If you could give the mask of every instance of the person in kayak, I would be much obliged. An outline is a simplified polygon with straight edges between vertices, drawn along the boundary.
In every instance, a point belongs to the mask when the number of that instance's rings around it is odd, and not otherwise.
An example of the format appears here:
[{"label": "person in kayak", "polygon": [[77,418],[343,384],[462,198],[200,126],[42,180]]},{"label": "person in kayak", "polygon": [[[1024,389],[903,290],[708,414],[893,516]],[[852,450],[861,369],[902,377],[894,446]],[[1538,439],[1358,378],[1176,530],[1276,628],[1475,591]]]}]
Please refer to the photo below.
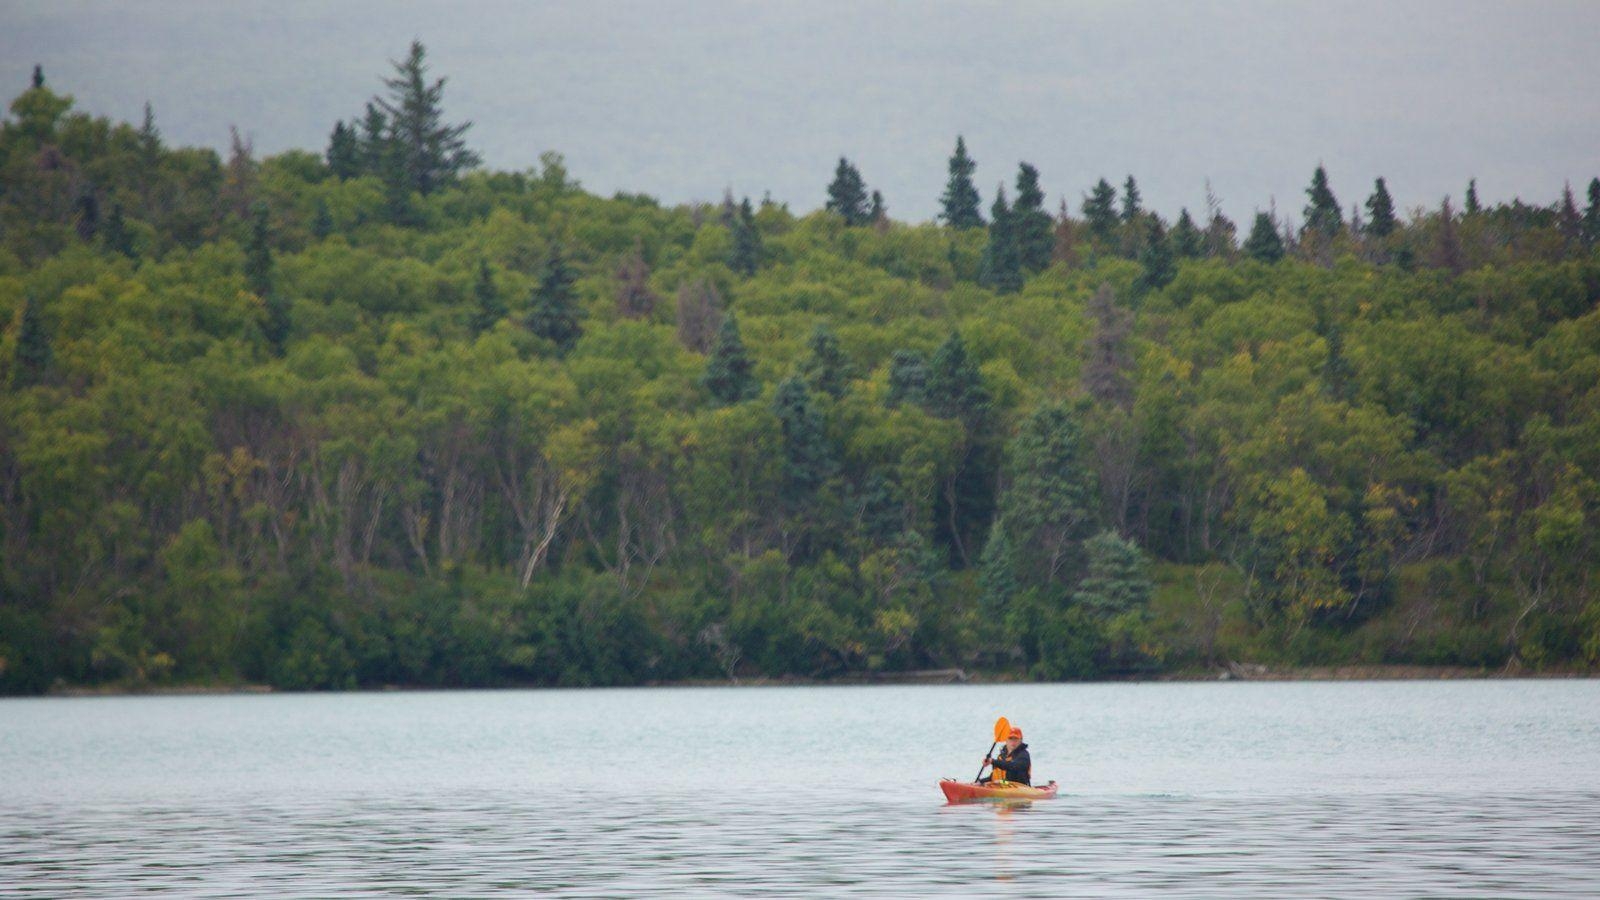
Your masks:
[{"label": "person in kayak", "polygon": [[981,779],[978,783],[988,783],[992,781],[1006,781],[1016,784],[1031,785],[1031,758],[1027,745],[1022,740],[1023,735],[1020,728],[1011,727],[1005,745],[997,757],[986,757],[984,763],[992,767],[990,775]]}]

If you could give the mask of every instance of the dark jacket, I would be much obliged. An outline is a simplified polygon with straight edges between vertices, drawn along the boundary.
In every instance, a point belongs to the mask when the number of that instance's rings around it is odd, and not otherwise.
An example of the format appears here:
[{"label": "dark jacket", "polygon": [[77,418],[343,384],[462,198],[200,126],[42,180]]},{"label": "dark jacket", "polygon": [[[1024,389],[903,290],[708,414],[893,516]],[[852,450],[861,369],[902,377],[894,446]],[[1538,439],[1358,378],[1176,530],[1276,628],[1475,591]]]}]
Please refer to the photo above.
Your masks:
[{"label": "dark jacket", "polygon": [[1008,748],[1004,748],[994,757],[992,777],[996,780],[1004,780],[1031,786],[1031,760],[1027,743],[1019,743],[1015,753],[1009,753]]}]

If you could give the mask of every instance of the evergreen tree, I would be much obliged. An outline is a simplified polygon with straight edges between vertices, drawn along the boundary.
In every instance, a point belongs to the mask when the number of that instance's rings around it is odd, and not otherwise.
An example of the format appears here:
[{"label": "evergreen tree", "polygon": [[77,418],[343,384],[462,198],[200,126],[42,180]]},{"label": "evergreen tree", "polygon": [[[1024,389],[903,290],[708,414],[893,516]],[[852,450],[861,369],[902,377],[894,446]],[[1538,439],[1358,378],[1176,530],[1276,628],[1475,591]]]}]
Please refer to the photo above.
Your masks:
[{"label": "evergreen tree", "polygon": [[1124,223],[1131,223],[1142,214],[1141,195],[1134,176],[1130,174],[1126,178],[1123,188],[1123,193],[1121,213],[1121,218]]},{"label": "evergreen tree", "polygon": [[243,267],[247,288],[259,298],[266,299],[273,291],[273,258],[270,243],[269,211],[265,202],[258,202],[252,208],[252,224],[246,244]]},{"label": "evergreen tree", "polygon": [[774,394],[772,408],[782,430],[784,451],[783,468],[783,498],[790,507],[803,504],[835,473],[837,463],[827,437],[823,418],[816,408],[805,382],[792,376],[780,383]]},{"label": "evergreen tree", "polygon": [[1587,206],[1584,214],[1582,229],[1584,241],[1592,247],[1600,243],[1600,178],[1593,178],[1587,187]]},{"label": "evergreen tree", "polygon": [[1265,263],[1275,263],[1284,256],[1284,244],[1270,215],[1258,211],[1251,231],[1242,248],[1249,257]]},{"label": "evergreen tree", "polygon": [[964,342],[959,333],[953,331],[945,342],[938,348],[930,361],[926,383],[926,409],[938,417],[959,419],[970,426],[985,422],[990,411],[990,397],[983,383],[977,364],[968,356]]},{"label": "evergreen tree", "polygon": [[749,199],[745,198],[737,209],[732,230],[733,241],[728,264],[732,270],[748,277],[754,275],[760,266],[763,250],[761,235],[755,223],[754,212]]},{"label": "evergreen tree", "polygon": [[1481,210],[1478,195],[1476,189],[1476,178],[1469,180],[1465,196],[1465,213],[1468,215],[1477,215]]},{"label": "evergreen tree", "polygon": [[330,209],[325,199],[319,196],[316,203],[311,229],[313,237],[318,240],[325,239],[331,235],[335,228]]},{"label": "evergreen tree", "polygon": [[1376,179],[1373,193],[1366,202],[1368,221],[1365,228],[1367,234],[1380,239],[1388,237],[1396,228],[1397,224],[1392,199],[1387,189],[1385,179],[1380,177]]},{"label": "evergreen tree", "polygon": [[618,285],[616,299],[618,312],[626,319],[650,319],[661,298],[649,287],[650,270],[645,260],[641,244],[636,242],[632,250],[620,260],[616,273]]},{"label": "evergreen tree", "polygon": [[838,214],[844,218],[846,225],[853,226],[866,225],[870,220],[869,198],[862,178],[857,168],[842,156],[837,167],[834,179],[827,189],[828,198],[824,209]]},{"label": "evergreen tree", "polygon": [[875,189],[871,191],[868,215],[868,222],[877,225],[886,225],[889,218],[885,201],[880,191]]},{"label": "evergreen tree", "polygon": [[357,143],[362,174],[382,176],[391,157],[390,148],[391,141],[388,118],[376,102],[368,102],[365,107],[365,113],[360,125],[361,132]]},{"label": "evergreen tree", "polygon": [[1159,219],[1153,213],[1146,231],[1144,243],[1139,260],[1143,270],[1139,280],[1141,288],[1147,291],[1161,289],[1170,283],[1176,275],[1176,267],[1172,247]]},{"label": "evergreen tree", "polygon": [[1055,220],[1052,239],[1051,261],[1071,267],[1077,263],[1076,247],[1078,240],[1077,229],[1070,217],[1065,199],[1060,202],[1059,213]]},{"label": "evergreen tree", "polygon": [[735,404],[758,396],[761,388],[753,374],[753,364],[742,341],[735,317],[730,312],[723,321],[701,381],[717,403],[721,405]]},{"label": "evergreen tree", "polygon": [[1338,234],[1343,228],[1342,210],[1330,188],[1325,168],[1319,164],[1314,172],[1312,180],[1306,191],[1309,201],[1304,210],[1305,222],[1300,232],[1314,231],[1330,238]]},{"label": "evergreen tree", "polygon": [[47,376],[53,357],[50,335],[44,322],[41,305],[35,296],[30,293],[25,299],[22,318],[16,342],[12,380],[13,387],[19,390],[43,383]]},{"label": "evergreen tree", "polygon": [[264,298],[266,317],[261,331],[275,354],[280,357],[284,354],[291,329],[291,306],[287,298],[275,291]]},{"label": "evergreen tree", "polygon": [[487,260],[481,260],[473,292],[476,306],[469,323],[469,327],[475,336],[491,329],[497,322],[506,317],[509,311],[494,281],[492,272]]},{"label": "evergreen tree", "polygon": [[470,122],[453,125],[443,123],[442,94],[445,78],[436,79],[430,86],[426,79],[425,49],[419,41],[414,40],[405,61],[394,62],[395,76],[383,80],[390,93],[388,98],[375,98],[388,119],[390,137],[399,156],[399,168],[409,188],[425,196],[453,179],[462,171],[480,164],[480,156],[467,148],[462,136],[471,126]]},{"label": "evergreen tree", "polygon": [[358,177],[362,169],[360,141],[353,128],[341,121],[336,123],[331,135],[326,153],[326,160],[332,175],[341,180]]},{"label": "evergreen tree", "polygon": [[1025,162],[1020,164],[1016,183],[1017,199],[1011,211],[1013,235],[1022,269],[1038,273],[1049,266],[1054,243],[1053,224],[1050,216],[1043,208],[1045,197],[1039,182],[1039,174],[1036,168]]},{"label": "evergreen tree", "polygon": [[1203,236],[1185,207],[1180,212],[1180,216],[1171,233],[1171,246],[1173,251],[1179,258],[1188,259],[1200,257],[1204,250]]},{"label": "evergreen tree", "polygon": [[1042,405],[1024,419],[1016,435],[1006,447],[1004,471],[1007,483],[999,502],[999,519],[1004,522],[1021,587],[1045,589],[1060,598],[1065,587],[1075,581],[1079,570],[1078,545],[1095,518],[1098,490],[1093,468],[1088,465],[1080,425],[1063,405]]},{"label": "evergreen tree", "polygon": [[984,223],[980,209],[981,200],[973,180],[976,164],[969,156],[962,137],[958,136],[955,150],[949,161],[949,176],[946,188],[941,198],[942,209],[940,217],[948,226],[960,230],[982,227]]},{"label": "evergreen tree", "polygon": [[1093,236],[1101,240],[1109,240],[1114,232],[1119,220],[1116,208],[1116,190],[1103,178],[1097,182],[1090,195],[1083,202],[1081,210]]},{"label": "evergreen tree", "polygon": [[995,517],[980,560],[979,584],[980,592],[980,604],[986,613],[993,616],[1004,615],[1021,590],[1016,571],[1016,554],[1008,535],[1008,529],[1003,518]]},{"label": "evergreen tree", "polygon": [[1465,270],[1465,261],[1452,207],[1449,198],[1444,197],[1438,215],[1433,245],[1428,262],[1432,267],[1446,270],[1458,275]]},{"label": "evergreen tree", "polygon": [[102,242],[107,250],[134,259],[138,258],[131,236],[126,227],[121,203],[113,203],[111,213],[107,218],[101,233]]},{"label": "evergreen tree", "polygon": [[80,240],[89,243],[94,241],[100,229],[100,209],[98,199],[93,188],[89,187],[82,191],[74,204],[74,226]]},{"label": "evergreen tree", "polygon": [[152,106],[147,100],[143,107],[143,118],[138,134],[138,142],[142,164],[148,168],[156,165],[162,148],[161,135],[156,125]]},{"label": "evergreen tree", "polygon": [[1558,231],[1569,243],[1576,243],[1582,240],[1583,232],[1583,222],[1577,208],[1574,196],[1569,183],[1564,185],[1561,200],[1558,207],[1557,220]]},{"label": "evergreen tree", "polygon": [[1017,240],[1014,214],[1008,207],[1003,185],[998,187],[992,211],[988,243],[983,251],[978,276],[979,283],[1002,294],[1015,292],[1022,286],[1021,258]]},{"label": "evergreen tree", "polygon": [[563,355],[573,347],[581,335],[580,312],[574,290],[575,274],[566,262],[560,244],[552,244],[539,284],[533,293],[527,321],[527,330],[555,345],[558,354]]},{"label": "evergreen tree", "polygon": [[35,90],[41,89],[45,87],[45,79],[43,74],[41,65],[35,64],[33,68],[31,80],[31,88]]},{"label": "evergreen tree", "polygon": [[1205,257],[1217,259],[1229,259],[1237,248],[1235,240],[1237,231],[1235,224],[1220,211],[1215,211],[1212,215],[1204,234]]},{"label": "evergreen tree", "polygon": [[1146,609],[1154,588],[1148,559],[1137,545],[1108,530],[1086,540],[1083,545],[1087,558],[1087,573],[1072,596],[1073,604],[1099,617],[1109,618]]},{"label": "evergreen tree", "polygon": [[842,397],[848,389],[848,384],[854,373],[833,332],[823,324],[818,324],[813,330],[808,341],[809,357],[801,364],[800,374],[810,389],[837,398]]},{"label": "evergreen tree", "polygon": [[928,397],[928,383],[930,371],[926,358],[918,352],[903,349],[893,352],[889,367],[887,405],[891,407],[907,404],[920,406],[926,404]]}]

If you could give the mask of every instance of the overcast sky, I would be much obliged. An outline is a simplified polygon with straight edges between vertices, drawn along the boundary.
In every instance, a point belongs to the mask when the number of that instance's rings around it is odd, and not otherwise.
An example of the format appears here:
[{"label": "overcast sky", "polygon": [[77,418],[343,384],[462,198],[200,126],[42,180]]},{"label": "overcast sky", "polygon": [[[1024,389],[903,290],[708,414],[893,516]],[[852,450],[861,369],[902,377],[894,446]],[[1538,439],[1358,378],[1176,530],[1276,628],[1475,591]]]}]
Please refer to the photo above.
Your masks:
[{"label": "overcast sky", "polygon": [[1362,201],[1382,174],[1401,205],[1435,204],[1477,177],[1481,199],[1553,203],[1568,180],[1580,198],[1600,164],[1600,2],[1122,2],[728,2],[324,2],[0,0],[0,96],[19,93],[36,61],[54,89],[75,95],[80,108],[136,122],[147,98],[168,141],[226,147],[230,123],[252,138],[258,152],[323,148],[334,121],[355,116],[414,36],[426,43],[435,74],[447,76],[447,117],[475,121],[468,138],[494,168],[529,168],[546,149],[564,153],[571,173],[596,193],[642,192],[672,203],[768,192],[802,212],[818,207],[839,155],[852,158],[898,219],[922,220],[934,215],[956,133],[966,135],[986,207],[999,180],[1012,184],[1019,159],[1037,165],[1053,206],[1063,195],[1075,209],[1095,179],[1137,176],[1147,203],[1168,215],[1203,208],[1208,177],[1226,212],[1240,220],[1271,202],[1298,220],[1311,170],[1321,161],[1343,206]]}]

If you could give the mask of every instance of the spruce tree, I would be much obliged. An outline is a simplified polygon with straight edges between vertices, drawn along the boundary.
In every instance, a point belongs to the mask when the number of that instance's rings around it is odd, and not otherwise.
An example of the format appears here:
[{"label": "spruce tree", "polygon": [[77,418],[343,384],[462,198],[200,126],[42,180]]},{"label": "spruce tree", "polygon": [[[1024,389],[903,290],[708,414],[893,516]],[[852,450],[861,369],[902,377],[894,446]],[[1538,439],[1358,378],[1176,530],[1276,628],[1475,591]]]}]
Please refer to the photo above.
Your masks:
[{"label": "spruce tree", "polygon": [[977,364],[968,356],[964,342],[958,332],[952,332],[948,339],[937,349],[930,362],[926,388],[926,407],[931,414],[944,418],[956,418],[971,426],[985,421],[990,410],[990,397],[982,381]]},{"label": "spruce tree", "polygon": [[1584,241],[1592,247],[1600,243],[1600,178],[1593,178],[1587,187],[1587,205],[1584,215],[1582,228]]},{"label": "spruce tree", "polygon": [[101,234],[102,242],[106,249],[132,259],[138,258],[131,236],[126,227],[121,203],[113,203],[111,212],[104,224]]},{"label": "spruce tree", "polygon": [[273,291],[273,259],[270,243],[269,210],[265,202],[258,202],[252,206],[252,223],[246,244],[243,267],[247,288],[259,298],[266,299]]},{"label": "spruce tree", "polygon": [[1087,572],[1072,597],[1073,604],[1100,618],[1109,618],[1146,609],[1154,588],[1148,558],[1136,544],[1119,536],[1113,531],[1104,531],[1085,541],[1083,546],[1087,557]]},{"label": "spruce tree", "polygon": [[291,306],[287,298],[275,291],[265,298],[266,317],[261,331],[275,354],[280,357],[284,354],[291,329]]},{"label": "spruce tree", "polygon": [[41,305],[35,296],[29,294],[25,299],[22,318],[16,342],[12,380],[13,387],[19,390],[45,382],[53,357],[50,336],[44,322]]},{"label": "spruce tree", "polygon": [[451,125],[443,123],[442,92],[446,79],[440,78],[429,84],[426,79],[425,49],[419,41],[414,40],[405,61],[392,62],[396,76],[383,80],[389,91],[389,98],[375,98],[388,119],[389,134],[399,155],[399,168],[409,188],[425,196],[452,180],[463,170],[475,167],[482,159],[467,147],[462,136],[471,126],[470,122]]},{"label": "spruce tree", "polygon": [[1123,188],[1123,194],[1121,212],[1121,218],[1124,223],[1131,223],[1142,214],[1141,195],[1134,177],[1130,173],[1126,178]]},{"label": "spruce tree", "polygon": [[724,318],[701,381],[718,405],[730,405],[759,396],[760,386],[753,374],[753,364],[748,356],[740,335],[735,316],[731,312]]},{"label": "spruce tree", "polygon": [[1481,210],[1478,195],[1476,189],[1476,178],[1469,180],[1465,196],[1465,213],[1468,215],[1477,215]]},{"label": "spruce tree", "polygon": [[824,324],[818,324],[813,330],[808,340],[809,355],[800,366],[801,377],[812,390],[838,398],[843,396],[848,389],[848,382],[855,375],[833,332]]},{"label": "spruce tree", "polygon": [[1330,188],[1325,168],[1319,164],[1314,171],[1312,181],[1306,191],[1309,201],[1304,210],[1305,221],[1300,233],[1314,231],[1330,238],[1338,234],[1343,228],[1342,210]]},{"label": "spruce tree", "polygon": [[325,239],[331,235],[336,228],[332,218],[331,212],[325,199],[319,196],[316,203],[311,229],[313,237],[318,240]]},{"label": "spruce tree", "polygon": [[857,168],[842,156],[837,166],[834,179],[827,189],[828,199],[824,208],[843,217],[847,226],[867,225],[870,221],[869,198],[862,178]]},{"label": "spruce tree", "polygon": [[573,347],[581,335],[580,313],[573,287],[576,276],[565,260],[560,244],[552,244],[539,284],[533,293],[526,326],[530,332],[554,344],[559,355],[563,355]]},{"label": "spruce tree", "polygon": [[1271,216],[1258,211],[1251,231],[1242,248],[1249,257],[1265,263],[1275,263],[1284,256],[1284,245]]},{"label": "spruce tree", "polygon": [[1146,230],[1145,237],[1139,260],[1143,270],[1139,278],[1140,287],[1147,291],[1158,290],[1169,284],[1177,274],[1173,251],[1167,235],[1159,218],[1152,213]]},{"label": "spruce tree", "polygon": [[1578,211],[1573,193],[1569,183],[1564,185],[1561,200],[1558,206],[1557,219],[1558,232],[1570,243],[1576,243],[1582,240],[1583,230],[1582,218]]},{"label": "spruce tree", "polygon": [[1017,181],[1017,198],[1011,212],[1013,222],[1012,230],[1018,253],[1020,266],[1028,272],[1040,272],[1049,266],[1054,245],[1053,224],[1051,217],[1043,208],[1045,197],[1040,185],[1038,169],[1023,161],[1019,166]]},{"label": "spruce tree", "polygon": [[923,406],[927,401],[927,390],[930,371],[927,360],[922,354],[915,351],[901,349],[893,353],[889,367],[886,403],[892,408],[904,404]]},{"label": "spruce tree", "polygon": [[1373,193],[1366,202],[1368,221],[1364,229],[1368,235],[1382,239],[1393,233],[1397,225],[1392,199],[1387,189],[1385,179],[1380,177],[1376,179]]},{"label": "spruce tree", "polygon": [[477,335],[489,330],[508,314],[508,310],[494,281],[492,272],[487,260],[480,260],[480,264],[475,282],[473,291],[475,307],[469,323],[471,333]]},{"label": "spruce tree", "polygon": [[754,275],[760,266],[763,250],[761,235],[756,225],[753,209],[747,197],[736,209],[732,231],[733,240],[729,258],[729,266],[732,270],[748,277]]},{"label": "spruce tree", "polygon": [[873,189],[871,193],[868,214],[868,222],[875,225],[886,225],[888,220],[888,213],[886,203],[880,191]]},{"label": "spruce tree", "polygon": [[143,117],[141,126],[138,132],[138,144],[143,165],[150,168],[156,164],[162,147],[161,136],[160,132],[156,125],[151,104],[147,100],[143,107]]},{"label": "spruce tree", "polygon": [[805,382],[792,376],[780,383],[773,397],[772,408],[782,430],[784,450],[782,488],[783,498],[791,508],[808,500],[836,470],[837,463],[827,437],[823,418],[813,403]]},{"label": "spruce tree", "polygon": [[1102,177],[1097,183],[1089,196],[1085,198],[1081,210],[1092,234],[1099,240],[1109,240],[1116,229],[1119,219],[1116,209],[1116,190]]},{"label": "spruce tree", "polygon": [[997,188],[996,198],[992,208],[988,242],[981,257],[978,278],[979,283],[1001,294],[1012,293],[1022,286],[1021,260],[1013,212],[1008,207],[1003,185]]},{"label": "spruce tree", "polygon": [[357,177],[361,174],[362,166],[360,141],[353,128],[341,121],[336,124],[331,136],[326,154],[326,160],[332,175],[341,180]]},{"label": "spruce tree", "polygon": [[946,188],[941,198],[941,218],[949,227],[961,230],[982,227],[984,223],[980,209],[981,200],[973,180],[976,164],[969,156],[962,137],[958,136],[955,150],[949,161],[949,176]]},{"label": "spruce tree", "polygon": [[387,163],[390,158],[390,131],[387,117],[377,103],[369,101],[365,107],[365,113],[360,124],[361,131],[358,142],[359,156],[362,174],[380,176],[384,174]]},{"label": "spruce tree", "polygon": [[41,65],[35,64],[33,68],[31,80],[31,88],[35,90],[41,89],[45,87],[45,79],[43,74]]},{"label": "spruce tree", "polygon": [[94,241],[100,229],[100,208],[98,199],[92,186],[83,190],[74,204],[74,226],[80,240],[89,243]]},{"label": "spruce tree", "polygon": [[1465,270],[1465,260],[1450,199],[1446,196],[1442,202],[1437,218],[1437,228],[1428,262],[1432,267],[1446,270],[1457,275]]},{"label": "spruce tree", "polygon": [[1204,252],[1203,237],[1186,208],[1181,208],[1180,216],[1171,233],[1171,244],[1173,252],[1180,258],[1198,258]]},{"label": "spruce tree", "polygon": [[650,270],[644,258],[642,245],[636,242],[632,250],[621,259],[616,270],[617,288],[616,299],[619,315],[629,319],[650,319],[661,299],[649,286]]}]

